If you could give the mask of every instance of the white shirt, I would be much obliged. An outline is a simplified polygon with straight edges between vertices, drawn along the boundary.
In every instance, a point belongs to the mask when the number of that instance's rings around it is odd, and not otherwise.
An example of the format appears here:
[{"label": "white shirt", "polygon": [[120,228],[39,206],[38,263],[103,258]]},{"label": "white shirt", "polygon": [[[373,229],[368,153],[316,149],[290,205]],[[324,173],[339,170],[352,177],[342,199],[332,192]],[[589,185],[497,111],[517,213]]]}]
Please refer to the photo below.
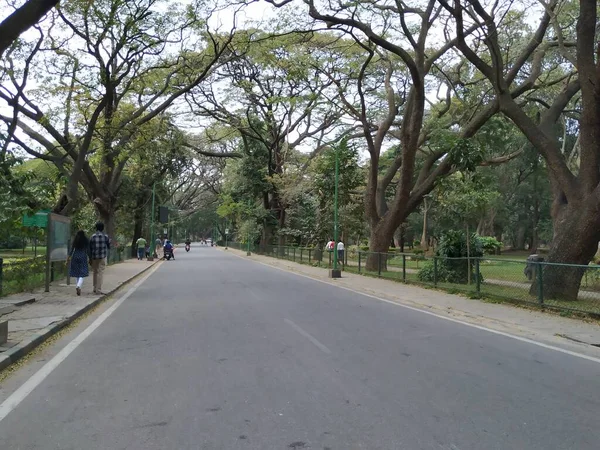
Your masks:
[{"label": "white shirt", "polygon": [[337,249],[338,251],[340,250],[344,250],[344,248],[345,250],[344,243],[340,241],[337,245]]}]

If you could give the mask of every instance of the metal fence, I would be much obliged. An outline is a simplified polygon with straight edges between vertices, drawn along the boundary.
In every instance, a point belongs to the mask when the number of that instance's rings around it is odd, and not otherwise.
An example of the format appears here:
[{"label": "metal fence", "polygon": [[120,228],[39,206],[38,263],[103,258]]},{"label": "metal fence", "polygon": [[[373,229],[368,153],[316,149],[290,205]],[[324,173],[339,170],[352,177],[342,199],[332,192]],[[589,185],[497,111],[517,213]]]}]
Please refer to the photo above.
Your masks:
[{"label": "metal fence", "polygon": [[[339,268],[346,271],[444,290],[453,293],[460,293],[476,298],[501,299],[561,310],[579,312],[600,316],[600,265],[573,265],[506,259],[498,257],[462,258],[427,257],[421,254],[413,254],[396,252],[374,253],[352,247],[345,250]],[[272,246],[260,247],[251,245],[250,252],[318,267],[331,268],[333,264],[333,252],[315,248],[305,248],[289,246]],[[558,271],[579,271],[583,274],[577,300],[569,300],[558,298],[551,298],[548,294],[544,273],[549,270]],[[247,244],[229,243],[229,247],[247,251]]]},{"label": "metal fence", "polygon": [[[46,256],[40,256],[36,258],[12,258],[8,260],[0,259],[0,296],[4,296],[18,293],[31,291],[37,288],[44,286],[46,270]],[[50,278],[52,282],[56,281],[67,280],[68,272],[68,265],[63,261],[51,263]],[[115,264],[130,258],[129,253],[123,248],[110,249],[107,258],[107,265]]]}]

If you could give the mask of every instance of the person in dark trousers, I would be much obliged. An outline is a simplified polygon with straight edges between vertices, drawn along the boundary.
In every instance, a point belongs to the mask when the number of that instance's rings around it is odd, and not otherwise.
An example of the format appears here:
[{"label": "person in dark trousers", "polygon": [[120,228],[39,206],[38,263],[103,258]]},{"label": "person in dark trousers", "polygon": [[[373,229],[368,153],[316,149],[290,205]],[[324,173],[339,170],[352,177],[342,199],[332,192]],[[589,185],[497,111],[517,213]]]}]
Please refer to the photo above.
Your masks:
[{"label": "person in dark trousers", "polygon": [[80,296],[84,278],[89,276],[89,269],[88,265],[89,253],[89,241],[83,230],[78,230],[72,244],[72,249],[68,260],[69,264],[69,276],[77,279],[76,286],[76,292],[78,296]]},{"label": "person in dark trousers", "polygon": [[104,225],[101,221],[96,224],[96,232],[90,237],[90,260],[93,272],[93,292],[96,294],[103,294],[102,289],[103,275],[106,264],[106,260],[110,246],[110,241],[108,237],[104,232]]}]

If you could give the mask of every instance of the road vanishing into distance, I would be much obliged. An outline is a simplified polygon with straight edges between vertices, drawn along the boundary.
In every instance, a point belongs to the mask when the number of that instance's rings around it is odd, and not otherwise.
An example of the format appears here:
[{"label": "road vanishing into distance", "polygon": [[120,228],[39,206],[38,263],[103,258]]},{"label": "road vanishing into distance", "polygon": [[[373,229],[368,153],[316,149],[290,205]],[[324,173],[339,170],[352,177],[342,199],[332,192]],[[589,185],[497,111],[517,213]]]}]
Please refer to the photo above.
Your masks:
[{"label": "road vanishing into distance", "polygon": [[600,363],[439,318],[244,259],[222,250],[194,245],[189,255],[179,249],[175,261],[164,262],[124,300],[111,300],[117,308],[94,330],[44,378],[19,399],[0,422],[0,449],[71,449],[94,450],[119,449],[204,449],[208,450],[291,449],[348,450],[404,449],[485,450],[502,449],[583,450],[600,448]]}]

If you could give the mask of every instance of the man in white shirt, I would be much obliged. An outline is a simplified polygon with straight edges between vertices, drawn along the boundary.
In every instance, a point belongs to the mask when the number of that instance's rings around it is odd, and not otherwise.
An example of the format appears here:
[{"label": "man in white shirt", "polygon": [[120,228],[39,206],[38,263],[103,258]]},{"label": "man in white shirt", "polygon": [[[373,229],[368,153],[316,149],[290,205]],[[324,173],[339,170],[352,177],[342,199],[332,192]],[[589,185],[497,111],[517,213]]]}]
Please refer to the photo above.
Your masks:
[{"label": "man in white shirt", "polygon": [[345,247],[343,242],[341,241],[337,243],[338,261],[339,262],[344,265],[344,261]]}]

